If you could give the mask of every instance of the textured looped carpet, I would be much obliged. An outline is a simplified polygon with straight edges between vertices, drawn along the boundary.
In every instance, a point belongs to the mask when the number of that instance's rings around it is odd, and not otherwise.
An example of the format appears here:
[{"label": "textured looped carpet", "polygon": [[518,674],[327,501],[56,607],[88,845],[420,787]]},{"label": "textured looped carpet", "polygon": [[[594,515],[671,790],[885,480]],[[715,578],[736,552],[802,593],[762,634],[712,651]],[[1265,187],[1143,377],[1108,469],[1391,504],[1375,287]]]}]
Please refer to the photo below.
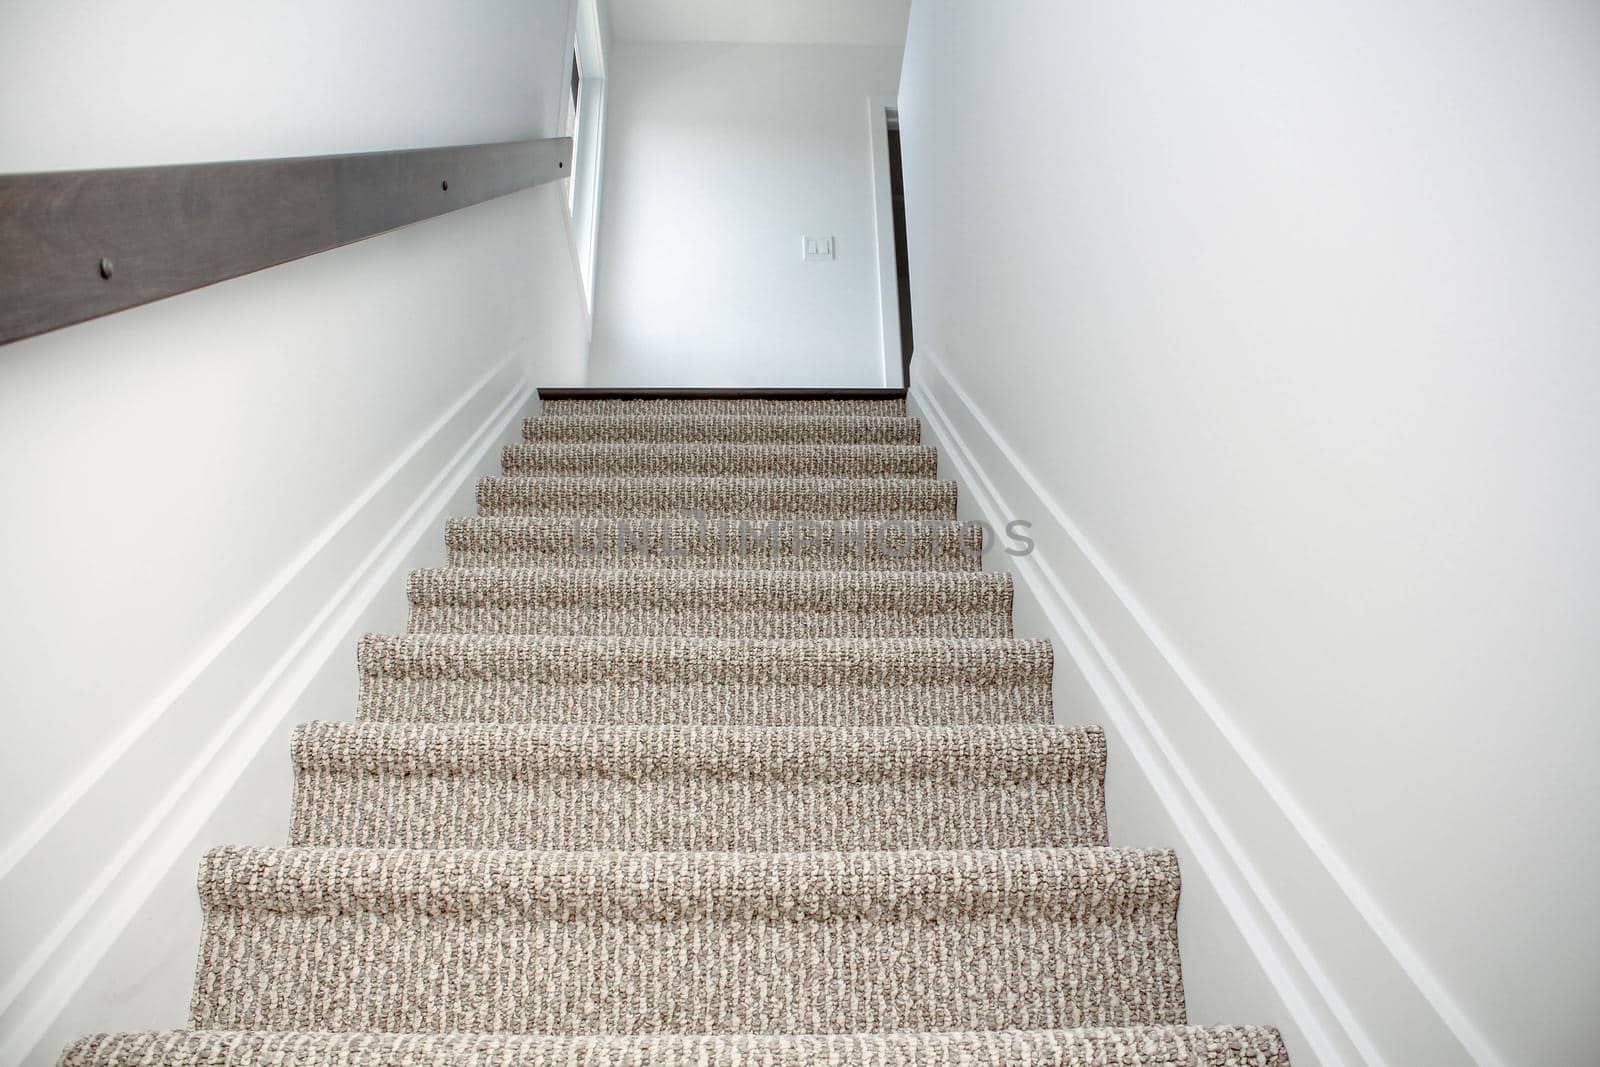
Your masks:
[{"label": "textured looped carpet", "polygon": [[293,824],[288,847],[215,848],[201,863],[203,928],[189,1030],[95,1036],[67,1049],[64,1065],[247,1065],[383,1067],[390,1065],[895,1065],[1287,1067],[1287,1054],[1272,1028],[1187,1026],[1177,937],[1178,863],[1170,851],[1110,847],[1104,800],[1106,739],[1097,727],[1052,725],[1050,646],[1013,636],[1010,577],[984,571],[981,534],[956,520],[956,496],[901,400],[553,400],[504,454],[504,474],[478,486],[479,516],[449,521],[447,565],[410,575],[408,633],[360,642],[358,722],[307,722],[293,735]]}]

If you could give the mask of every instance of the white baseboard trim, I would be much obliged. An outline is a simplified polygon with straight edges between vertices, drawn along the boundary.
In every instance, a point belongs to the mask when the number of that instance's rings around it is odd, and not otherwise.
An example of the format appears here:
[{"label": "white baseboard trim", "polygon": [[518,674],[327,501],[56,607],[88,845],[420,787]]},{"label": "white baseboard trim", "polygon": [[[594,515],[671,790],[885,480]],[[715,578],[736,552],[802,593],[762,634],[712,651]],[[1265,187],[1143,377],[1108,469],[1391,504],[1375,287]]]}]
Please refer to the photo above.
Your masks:
[{"label": "white baseboard trim", "polygon": [[0,1065],[19,1063],[29,1054],[264,745],[291,715],[299,695],[334,655],[353,654],[342,638],[380,593],[395,588],[394,571],[424,535],[438,532],[440,512],[503,437],[533,397],[517,356],[504,360],[472,385],[294,558],[177,676],[8,847],[0,862],[0,903],[10,958],[0,994]]},{"label": "white baseboard trim", "polygon": [[[1097,715],[1113,736],[1112,760],[1120,744],[1183,839],[1177,843],[1184,862],[1196,864],[1222,901],[1252,959],[1226,965],[1256,967],[1293,1019],[1230,1018],[1229,1022],[1274,1023],[1296,1031],[1305,1047],[1290,1051],[1323,1064],[1499,1064],[1498,1058],[1382,911],[1199,677],[1056,500],[1044,489],[935,353],[920,343],[913,364],[911,405],[926,421],[962,489],[997,531],[1014,517],[1032,522],[1036,551],[1009,561],[1021,594],[1034,598],[1053,641],[1085,679],[1099,708],[1057,709],[1071,719]],[[1205,1002],[1233,1009],[1226,992],[1212,990]]]}]

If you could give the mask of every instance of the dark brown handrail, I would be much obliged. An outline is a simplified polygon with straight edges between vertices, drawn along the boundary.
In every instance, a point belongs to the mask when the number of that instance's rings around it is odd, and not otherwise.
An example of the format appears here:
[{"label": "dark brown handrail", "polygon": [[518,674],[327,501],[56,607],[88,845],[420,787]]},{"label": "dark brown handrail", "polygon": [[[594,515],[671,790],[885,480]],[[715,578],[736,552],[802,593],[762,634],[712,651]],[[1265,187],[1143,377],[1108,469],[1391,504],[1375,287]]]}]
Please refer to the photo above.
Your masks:
[{"label": "dark brown handrail", "polygon": [[80,171],[0,175],[0,345],[317,253],[569,175],[572,139],[570,137],[370,153]]}]

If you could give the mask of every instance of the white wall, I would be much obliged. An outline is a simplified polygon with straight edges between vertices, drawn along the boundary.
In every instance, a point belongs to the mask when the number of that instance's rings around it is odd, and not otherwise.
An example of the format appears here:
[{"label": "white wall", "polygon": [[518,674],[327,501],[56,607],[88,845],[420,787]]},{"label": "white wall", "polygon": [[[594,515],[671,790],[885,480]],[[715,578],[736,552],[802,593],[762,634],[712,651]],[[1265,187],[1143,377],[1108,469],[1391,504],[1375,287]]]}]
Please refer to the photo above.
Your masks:
[{"label": "white wall", "polygon": [[[629,386],[879,386],[882,382],[868,98],[894,94],[901,54],[897,48],[807,45],[645,44],[617,41],[608,67],[607,140],[590,384]],[[801,237],[834,235],[838,258],[831,262],[801,262]]]},{"label": "white wall", "polygon": [[1600,827],[1592,765],[1600,741],[1600,197],[1600,7],[1582,3],[1464,5],[1436,0],[1315,5],[916,0],[900,90],[916,321],[915,395],[988,505],[1036,521],[1040,551],[1018,566],[1041,610],[1035,623],[1071,655],[1069,718],[1100,718],[1113,728],[1113,836],[1142,845],[1166,823],[1180,832],[1186,876],[1183,934],[1195,1017],[1285,1024],[1298,1062],[1551,1063],[1592,1059],[1593,1000],[1600,987],[1600,924],[1592,913]]},{"label": "white wall", "polygon": [[[286,730],[293,721],[353,712],[355,634],[365,625],[400,626],[405,564],[439,555],[441,509],[471,507],[462,486],[486,464],[537,384],[578,384],[584,375],[584,310],[558,185],[547,185],[237,280],[0,348],[0,602],[0,658],[8,712],[0,765],[0,1062],[52,1060],[61,1041],[90,1028],[182,1025],[198,928],[192,857],[220,831],[253,844],[282,842],[289,798]],[[0,13],[0,171],[341,152],[542,136],[554,132],[572,26],[571,4],[506,1],[459,6],[367,0],[225,8],[192,0],[153,8],[27,0]]]}]

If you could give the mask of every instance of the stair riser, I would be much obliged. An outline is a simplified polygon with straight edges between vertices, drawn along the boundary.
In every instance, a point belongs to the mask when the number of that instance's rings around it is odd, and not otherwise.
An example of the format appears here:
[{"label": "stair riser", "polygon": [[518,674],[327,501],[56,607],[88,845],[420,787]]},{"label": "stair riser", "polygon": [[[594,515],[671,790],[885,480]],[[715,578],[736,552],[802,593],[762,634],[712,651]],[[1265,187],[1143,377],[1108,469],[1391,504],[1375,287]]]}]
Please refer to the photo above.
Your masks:
[{"label": "stair riser", "polygon": [[581,635],[590,636],[696,636],[728,639],[871,638],[1004,638],[1012,636],[1009,608],[959,612],[838,611],[826,609],[777,611],[756,607],[740,610],[691,605],[679,609],[654,605],[613,608],[579,604],[447,605],[413,605],[409,613],[408,632],[420,634]]},{"label": "stair riser", "polygon": [[667,417],[702,416],[720,417],[750,415],[764,417],[795,416],[835,416],[904,418],[907,412],[905,399],[758,399],[754,398],[722,399],[701,399],[567,399],[542,401],[541,413],[552,416]]},{"label": "stair riser", "polygon": [[885,683],[876,685],[839,683],[822,678],[811,684],[709,683],[670,678],[545,681],[514,677],[484,679],[414,678],[368,674],[360,679],[359,712],[362,719],[378,722],[437,722],[646,724],[785,726],[861,726],[1044,723],[1051,721],[1051,691],[1048,679],[1013,685],[998,685],[976,679],[964,684]]},{"label": "stair riser", "polygon": [[669,567],[680,568],[729,567],[743,569],[973,572],[983,568],[981,528],[955,523],[802,522],[793,520],[709,522],[575,518],[570,520],[452,519],[447,528],[448,563],[453,566]]},{"label": "stair riser", "polygon": [[402,722],[594,723],[863,726],[1050,722],[1053,652],[1046,642],[793,642],[495,638],[367,635],[360,644],[360,710],[365,719]]},{"label": "stair riser", "polygon": [[635,444],[538,443],[509,445],[503,450],[502,469],[506,476],[541,477],[699,477],[859,479],[932,479],[937,472],[937,453],[931,448],[908,445],[821,445],[695,444],[689,443]]},{"label": "stair riser", "polygon": [[548,415],[524,420],[522,438],[527,443],[546,442],[622,443],[647,441],[693,443],[886,444],[920,444],[921,424],[917,419],[825,416],[666,416],[648,417],[596,416],[576,417]]},{"label": "stair riser", "polygon": [[971,573],[982,569],[982,560],[956,552],[919,551],[901,556],[886,556],[875,553],[812,551],[793,552],[783,551],[717,552],[714,547],[667,554],[650,550],[638,551],[605,545],[600,552],[580,551],[557,545],[511,541],[487,542],[476,539],[447,549],[447,565],[466,567],[516,567],[539,566],[611,568],[660,568],[685,569],[724,568],[811,571],[857,570],[862,571],[929,571],[949,573]]},{"label": "stair riser", "polygon": [[1011,583],[1004,574],[865,573],[698,570],[433,569],[413,571],[408,580],[411,633],[429,633],[802,639],[935,637],[954,638],[1006,638],[1011,634]]},{"label": "stair riser", "polygon": [[1014,1029],[1183,1022],[1170,985],[1129,1001],[1109,1001],[1090,992],[1177,966],[1169,920],[1131,920],[1074,927],[1048,911],[1033,916],[741,922],[722,924],[599,916],[542,918],[528,923],[467,922],[440,915],[414,927],[380,915],[294,915],[232,910],[208,913],[193,1025],[205,1029],[320,1029],[401,1032],[503,1031],[571,1034],[679,1032],[844,1033],[872,1030]]},{"label": "stair riser", "polygon": [[381,727],[315,722],[296,731],[293,844],[361,847],[623,849],[746,851],[1064,847],[1107,844],[1103,796],[1104,740],[1099,731],[1028,728],[940,730],[781,730],[574,728]]},{"label": "stair riser", "polygon": [[562,479],[513,477],[484,479],[478,484],[477,499],[479,515],[548,518],[630,517],[736,519],[782,518],[823,520],[862,519],[955,520],[956,494],[954,483],[924,479],[908,480],[866,479],[820,482],[797,479]]},{"label": "stair riser", "polygon": [[[654,1033],[659,1032],[848,1033],[861,1031],[1061,1028],[1092,1025],[1178,1024],[1184,1021],[1175,934],[1176,872],[1169,855],[1132,870],[1097,853],[1082,853],[1089,868],[1062,879],[1032,859],[972,860],[964,853],[870,853],[845,861],[821,852],[762,858],[753,876],[724,856],[652,854],[630,866],[613,853],[436,853],[420,864],[408,853],[316,854],[312,866],[274,859],[222,874],[211,861],[201,875],[206,918],[191,1023],[201,1029],[317,1029],[391,1032]],[[346,864],[343,876],[319,869]]]},{"label": "stair riser", "polygon": [[624,780],[600,777],[509,780],[466,776],[360,775],[308,770],[297,776],[291,845],[384,847],[755,851],[934,849],[1092,846],[1107,844],[1098,794],[1078,798],[1072,781],[1012,783],[1002,786],[964,780],[846,783],[798,783],[791,781]]}]

